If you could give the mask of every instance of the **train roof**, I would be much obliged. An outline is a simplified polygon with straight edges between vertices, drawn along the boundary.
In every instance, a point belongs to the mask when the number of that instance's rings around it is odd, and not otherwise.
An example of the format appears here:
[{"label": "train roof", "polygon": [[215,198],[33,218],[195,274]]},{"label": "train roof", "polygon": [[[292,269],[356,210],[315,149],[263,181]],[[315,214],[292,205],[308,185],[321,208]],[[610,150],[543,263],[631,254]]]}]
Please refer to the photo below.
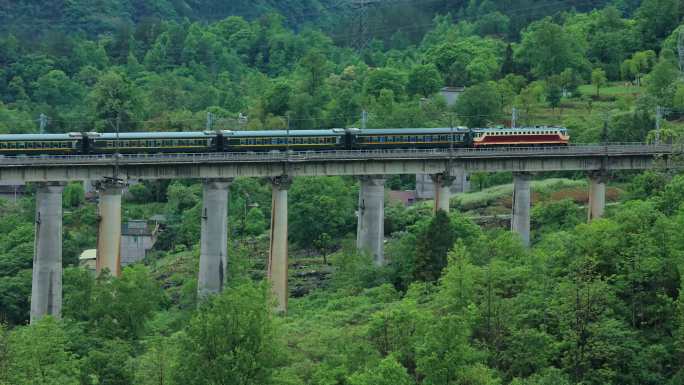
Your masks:
[{"label": "train roof", "polygon": [[73,140],[79,137],[72,134],[4,134],[0,136],[0,141],[26,141],[49,140]]},{"label": "train roof", "polygon": [[[253,131],[224,131],[223,134],[228,137],[269,137],[288,136],[288,130],[255,130]],[[308,136],[340,136],[344,135],[344,129],[331,129],[329,130],[289,130],[289,136],[293,137]]]},{"label": "train roof", "polygon": [[[195,138],[205,138],[215,134],[211,132],[192,131],[194,132],[124,132],[118,134],[118,139],[172,139]],[[93,136],[94,139],[98,139],[113,140],[117,138],[117,134],[115,133],[102,133],[97,136]]]},{"label": "train roof", "polygon": [[388,135],[395,134],[399,135],[416,134],[442,134],[459,133],[463,133],[468,132],[468,128],[464,127],[443,127],[439,128],[394,128],[372,129],[360,129],[359,132],[362,135]]},{"label": "train roof", "polygon": [[521,127],[511,128],[507,127],[497,128],[472,128],[471,130],[475,132],[487,132],[510,131],[531,131],[554,130],[567,130],[567,128],[558,126],[531,126],[529,127]]}]

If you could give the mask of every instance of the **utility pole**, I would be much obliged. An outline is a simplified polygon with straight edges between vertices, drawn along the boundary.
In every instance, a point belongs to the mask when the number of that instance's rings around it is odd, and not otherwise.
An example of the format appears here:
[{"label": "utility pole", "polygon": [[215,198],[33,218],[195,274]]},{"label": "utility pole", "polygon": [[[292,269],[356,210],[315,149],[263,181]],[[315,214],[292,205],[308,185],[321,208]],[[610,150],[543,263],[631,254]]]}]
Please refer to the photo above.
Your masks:
[{"label": "utility pole", "polygon": [[119,159],[121,155],[120,152],[120,142],[119,137],[120,131],[121,111],[117,112],[116,123],[116,142],[115,165],[115,171],[114,180],[117,181],[119,180]]},{"label": "utility pole", "polygon": [[679,66],[680,72],[680,76],[684,76],[684,29],[680,29],[678,36],[678,46],[677,44],[678,52]]},{"label": "utility pole", "polygon": [[511,128],[516,128],[517,121],[518,115],[518,111],[516,107],[512,107],[511,126]]},{"label": "utility pole", "polygon": [[660,144],[660,140],[661,128],[662,120],[666,112],[666,108],[657,105],[656,110],[656,119],[655,123],[656,125],[655,140],[655,144]]},{"label": "utility pole", "polygon": [[212,130],[213,122],[213,115],[211,112],[207,112],[206,127],[207,132]]},{"label": "utility pole", "polygon": [[42,112],[39,116],[40,132],[42,134],[46,133],[45,132],[45,130],[48,120],[47,116],[43,113]]},{"label": "utility pole", "polygon": [[289,112],[286,117],[287,120],[286,125],[286,148],[288,159],[289,161],[290,145],[290,139],[289,141],[290,135],[290,117]]},{"label": "utility pole", "polygon": [[367,126],[368,114],[366,110],[363,110],[361,114],[361,127],[362,129],[366,129]]}]

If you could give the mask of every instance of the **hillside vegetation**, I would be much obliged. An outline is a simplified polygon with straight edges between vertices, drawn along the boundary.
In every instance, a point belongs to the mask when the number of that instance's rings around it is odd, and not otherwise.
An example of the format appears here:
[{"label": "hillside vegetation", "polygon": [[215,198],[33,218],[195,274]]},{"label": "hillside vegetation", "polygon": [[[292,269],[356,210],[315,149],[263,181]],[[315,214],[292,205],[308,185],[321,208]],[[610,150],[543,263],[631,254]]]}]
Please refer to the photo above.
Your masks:
[{"label": "hillside vegetation", "polygon": [[[231,185],[229,199],[229,272],[223,293],[201,302],[196,298],[203,185],[194,180],[150,181],[129,187],[123,209],[124,219],[166,218],[156,245],[143,262],[126,267],[120,277],[94,276],[77,265],[80,252],[96,246],[97,210],[79,182],[67,185],[64,193],[63,308],[61,320],[49,317],[28,326],[35,225],[34,185],[19,200],[0,200],[0,385],[144,384],[345,385],[678,385],[684,383],[684,310],[681,273],[684,266],[684,176],[659,168],[643,173],[611,173],[606,217],[586,224],[586,175],[562,173],[534,176],[531,248],[525,248],[506,225],[477,226],[475,220],[510,213],[511,173],[471,174],[473,192],[452,198],[452,211],[434,214],[430,201],[410,207],[389,203],[385,208],[386,266],[374,267],[370,257],[354,251],[359,184],[353,177],[295,178],[289,190],[290,304],[288,315],[273,314],[273,298],[264,277],[269,244],[270,182],[238,177]],[[507,126],[514,107],[520,124],[560,124],[568,127],[574,143],[655,141],[656,107],[665,108],[659,139],[678,144],[683,137],[684,89],[677,51],[684,5],[680,0],[555,1],[499,0],[378,2],[368,5],[368,44],[357,50],[359,29],[348,2],[315,0],[264,1],[0,1],[0,133],[39,133],[38,115],[47,114],[46,132],[113,131],[205,130],[209,112],[215,129],[305,129],[359,126],[362,111],[369,112],[368,127]],[[466,86],[456,105],[448,106],[438,91],[444,86]],[[412,176],[391,176],[387,188],[406,190],[416,186]]]}]

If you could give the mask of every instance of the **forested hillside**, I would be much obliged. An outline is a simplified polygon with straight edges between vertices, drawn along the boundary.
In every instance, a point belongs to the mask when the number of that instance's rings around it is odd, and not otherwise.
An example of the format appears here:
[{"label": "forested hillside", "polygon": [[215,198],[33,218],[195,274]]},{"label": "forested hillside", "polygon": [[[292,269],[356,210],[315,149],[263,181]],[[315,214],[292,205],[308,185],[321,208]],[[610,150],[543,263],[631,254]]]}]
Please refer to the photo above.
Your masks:
[{"label": "forested hillside", "polygon": [[[586,223],[586,175],[574,174],[537,175],[533,183],[532,246],[526,249],[505,224],[477,225],[479,219],[510,213],[512,174],[472,174],[472,193],[454,196],[451,212],[434,214],[430,200],[408,207],[388,202],[385,209],[386,267],[374,267],[370,257],[354,251],[359,182],[350,177],[295,178],[289,190],[290,308],[286,316],[272,314],[272,299],[264,277],[269,244],[270,182],[240,177],[230,185],[229,268],[224,292],[204,302],[197,299],[202,186],[191,180],[145,182],[128,187],[123,210],[124,219],[164,218],[158,242],[143,262],[125,268],[121,277],[95,276],[78,266],[80,252],[96,246],[97,207],[78,182],[67,186],[64,193],[64,303],[61,321],[49,317],[29,326],[35,212],[34,185],[16,199],[0,199],[0,385],[35,384],[471,385],[684,384],[684,297],[680,295],[684,265],[684,177],[659,167],[646,173],[620,172],[609,175],[607,218]],[[678,51],[684,6],[681,0],[549,1],[517,0],[419,0],[369,3],[364,36],[350,2],[329,0],[247,1],[16,1],[0,0],[0,134],[40,132],[39,115],[46,114],[45,132],[103,131],[182,131],[214,129],[304,129],[360,126],[362,111],[368,111],[367,127],[508,126],[515,108],[519,125],[564,125],[575,143],[681,141],[684,137],[684,85]],[[412,175],[387,178],[387,190],[406,190],[416,187]],[[443,86],[466,87],[452,106],[439,93]]]}]

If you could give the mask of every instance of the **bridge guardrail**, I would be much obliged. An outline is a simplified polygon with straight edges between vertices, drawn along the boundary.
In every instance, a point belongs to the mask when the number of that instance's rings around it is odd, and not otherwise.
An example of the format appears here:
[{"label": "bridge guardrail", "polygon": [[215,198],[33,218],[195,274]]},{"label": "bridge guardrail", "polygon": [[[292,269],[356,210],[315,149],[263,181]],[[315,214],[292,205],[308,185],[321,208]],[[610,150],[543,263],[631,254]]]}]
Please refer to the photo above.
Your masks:
[{"label": "bridge guardrail", "polygon": [[[291,152],[258,152],[190,153],[124,154],[118,154],[120,165],[146,163],[170,163],[243,162],[297,162],[334,160],[413,159],[435,159],[493,157],[561,156],[574,156],[591,155],[596,156],[649,155],[681,153],[683,149],[680,145],[631,143],[613,143],[605,145],[574,145],[558,147],[513,147],[479,148],[437,149],[364,150],[313,151]],[[114,165],[116,154],[106,155],[66,155],[0,156],[0,167],[17,166],[55,165]]]}]

